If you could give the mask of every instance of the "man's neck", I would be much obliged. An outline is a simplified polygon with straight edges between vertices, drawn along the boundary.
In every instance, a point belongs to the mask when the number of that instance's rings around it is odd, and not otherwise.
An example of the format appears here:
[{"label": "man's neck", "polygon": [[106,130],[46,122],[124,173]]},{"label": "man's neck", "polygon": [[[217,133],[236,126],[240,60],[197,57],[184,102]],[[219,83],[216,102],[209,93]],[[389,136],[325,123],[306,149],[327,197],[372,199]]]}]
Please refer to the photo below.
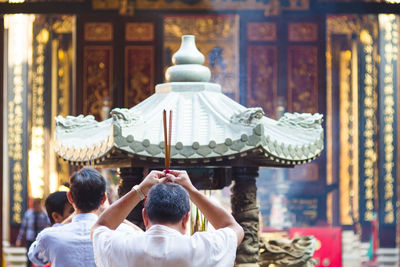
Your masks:
[{"label": "man's neck", "polygon": [[97,210],[90,211],[88,212],[77,209],[75,209],[75,214],[87,214],[92,213],[97,215]]},{"label": "man's neck", "polygon": [[149,223],[148,227],[145,229],[147,230],[153,226],[154,225],[162,225],[173,229],[181,233],[181,234],[185,234],[185,229],[182,229],[181,225],[180,227],[180,223],[173,224],[171,223]]},{"label": "man's neck", "polygon": [[98,212],[99,208],[96,209],[91,211],[85,212],[87,211],[83,211],[78,208],[77,208],[75,204],[73,204],[74,212],[73,214],[76,214],[74,215],[78,214],[93,213],[97,215],[99,215]]}]

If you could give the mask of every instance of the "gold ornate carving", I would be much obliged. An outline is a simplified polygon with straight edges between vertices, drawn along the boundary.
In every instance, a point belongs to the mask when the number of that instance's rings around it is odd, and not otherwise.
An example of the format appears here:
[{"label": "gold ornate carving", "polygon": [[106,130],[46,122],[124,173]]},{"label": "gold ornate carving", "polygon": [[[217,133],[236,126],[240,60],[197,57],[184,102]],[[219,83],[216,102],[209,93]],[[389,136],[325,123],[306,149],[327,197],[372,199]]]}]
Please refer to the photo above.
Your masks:
[{"label": "gold ornate carving", "polygon": [[357,51],[346,50],[341,52],[340,57],[339,75],[340,83],[339,87],[340,93],[340,105],[339,110],[340,118],[340,160],[339,164],[340,190],[340,220],[342,225],[351,225],[358,220],[358,145],[358,87],[352,82],[356,74],[351,70],[355,59],[351,56],[357,54]]},{"label": "gold ornate carving", "polygon": [[289,112],[293,112],[314,113],[318,112],[318,57],[317,53],[318,49],[316,46],[289,46],[288,51],[288,81],[289,85],[288,90],[288,108]]},{"label": "gold ornate carving", "polygon": [[[240,1],[230,0],[193,0],[195,1],[183,0],[172,1],[164,0],[140,0],[136,1],[137,9],[142,10],[206,10],[243,9],[247,10],[251,9],[260,10],[273,9],[272,4],[261,1],[253,0]],[[273,3],[278,1],[274,0]]]},{"label": "gold ornate carving", "polygon": [[113,39],[113,27],[112,23],[104,22],[86,22],[84,26],[84,37],[85,41],[112,41]]},{"label": "gold ornate carving", "polygon": [[125,106],[129,108],[139,103],[151,95],[154,91],[154,50],[153,46],[127,46],[125,49]]},{"label": "gold ornate carving", "polygon": [[[221,84],[223,92],[232,98],[238,101],[239,97],[239,88],[238,84],[239,80],[238,73],[239,60],[238,53],[238,17],[230,15],[200,15],[198,16],[167,16],[164,20],[164,51],[165,57],[168,61],[174,52],[178,51],[181,41],[181,36],[187,34],[192,34],[196,36],[196,43],[198,48],[205,56],[205,64],[211,69],[211,82],[213,82]],[[165,68],[172,64],[171,62],[164,62]]]},{"label": "gold ornate carving", "polygon": [[100,120],[102,113],[102,108],[104,105],[104,101],[111,101],[112,95],[112,88],[113,80],[112,69],[113,71],[112,63],[113,61],[112,46],[86,46],[84,49],[83,63],[84,61],[83,80],[83,87],[84,107],[83,105],[84,114],[91,114],[95,116],[97,120]]},{"label": "gold ornate carving", "polygon": [[381,167],[384,171],[382,172],[383,184],[383,192],[381,196],[383,198],[382,207],[380,207],[382,216],[381,222],[391,225],[396,223],[396,194],[397,194],[395,181],[396,167],[397,162],[395,161],[396,157],[395,153],[396,149],[396,135],[395,128],[396,104],[395,85],[393,77],[397,75],[396,70],[398,55],[398,44],[399,46],[398,33],[399,29],[398,22],[398,18],[394,15],[385,15],[381,14],[379,17],[379,24],[381,28],[382,37],[385,44],[383,65],[382,72],[384,73],[383,78],[381,93],[383,108],[382,106],[383,118],[381,128],[383,135],[383,140],[382,145],[384,153],[382,156],[384,157],[383,164]]},{"label": "gold ornate carving", "polygon": [[335,34],[345,34],[349,35],[353,34],[357,34],[361,31],[360,20],[359,16],[355,15],[329,15],[327,22],[327,31],[328,35]]},{"label": "gold ornate carving", "polygon": [[277,96],[277,50],[275,46],[267,46],[255,45],[248,47],[247,56],[248,64],[247,73],[248,71],[247,80],[247,105],[250,107],[262,107],[267,116],[275,119]]},{"label": "gold ornate carving", "polygon": [[120,0],[92,0],[92,5],[93,9],[105,10],[108,9],[119,9],[120,7]]},{"label": "gold ornate carving", "polygon": [[[327,70],[326,81],[327,86],[326,93],[326,143],[327,141],[326,150],[327,157],[326,176],[326,181],[328,185],[334,183],[333,170],[333,149],[332,151],[333,143],[333,121],[332,117],[334,113],[332,103],[333,99],[332,76],[332,34],[343,33],[344,30],[346,34],[351,34],[353,29],[357,29],[358,24],[353,22],[355,16],[347,16],[328,15],[326,22],[327,35],[326,50],[326,66]],[[332,209],[332,205],[327,205],[327,213],[329,218],[333,219]],[[349,22],[349,17],[351,17],[353,23],[344,25],[343,22]],[[328,197],[328,199],[332,200],[332,196],[331,193]]]},{"label": "gold ornate carving", "polygon": [[376,72],[373,60],[374,56],[374,45],[372,37],[367,30],[362,30],[360,34],[360,40],[363,46],[365,68],[365,72],[361,80],[363,84],[364,92],[364,101],[360,104],[364,106],[364,118],[365,118],[363,135],[365,139],[363,144],[364,148],[364,170],[360,177],[363,179],[364,191],[364,199],[360,201],[364,212],[362,220],[365,221],[372,221],[374,217],[375,205],[375,180],[377,169],[377,145],[375,141],[375,138],[377,130],[377,120],[376,116],[377,110],[377,96],[375,89]]},{"label": "gold ornate carving", "polygon": [[154,39],[154,23],[149,22],[147,23],[140,23],[132,22],[130,23],[126,23],[125,28],[125,40],[128,41],[153,41]]},{"label": "gold ornate carving", "polygon": [[72,33],[72,32],[74,28],[74,22],[73,16],[69,16],[65,15],[53,22],[52,29],[55,33],[61,34],[65,34]]},{"label": "gold ornate carving", "polygon": [[352,216],[350,194],[350,187],[348,173],[348,169],[351,164],[349,157],[349,155],[351,148],[348,143],[348,137],[350,133],[349,124],[349,117],[352,115],[347,113],[351,111],[351,94],[350,75],[351,51],[347,50],[348,51],[341,52],[340,59],[340,105],[340,127],[341,131],[340,138],[340,151],[342,157],[340,161],[340,183],[340,223],[344,225],[352,225],[354,222]]},{"label": "gold ornate carving", "polygon": [[[373,140],[374,130],[372,125],[375,117],[375,112],[372,106],[374,101],[376,102],[376,93],[374,93],[374,80],[376,75],[372,73],[373,67],[372,45],[367,48],[370,54],[364,58],[366,72],[360,79],[364,89],[365,101],[360,102],[360,108],[363,104],[366,110],[362,116],[366,119],[364,124],[365,130],[362,134],[365,138],[363,143],[358,144],[359,140],[358,129],[359,124],[357,114],[362,111],[358,111],[358,64],[356,55],[353,57],[344,70],[345,64],[341,61],[341,78],[339,82],[341,90],[341,96],[347,103],[340,101],[340,130],[340,135],[342,139],[340,142],[340,161],[339,165],[340,195],[341,207],[347,207],[341,209],[340,218],[342,224],[351,224],[359,219],[359,202],[365,211],[360,220],[365,221],[372,220],[373,211],[374,209],[372,189],[375,182],[374,180],[376,164],[376,144]],[[368,36],[362,27],[374,28],[376,23],[372,21],[369,16],[347,15],[329,15],[327,22],[327,124],[327,183],[334,183],[332,164],[334,159],[332,147],[335,141],[332,135],[332,126],[333,128],[332,116],[334,113],[332,103],[333,99],[332,76],[332,35],[336,34],[347,35],[349,41],[353,35],[360,35],[360,41],[363,43],[371,41],[378,36]],[[368,192],[368,201],[359,201],[359,177]],[[359,162],[358,158],[359,148],[364,148],[364,153],[359,155],[365,159],[362,171],[358,170]],[[355,42],[352,42],[352,51],[349,50],[347,57],[358,54]],[[328,216],[332,219],[332,210],[329,206]],[[333,204],[332,195],[327,199]],[[343,53],[341,59],[345,58]],[[351,171],[345,169],[350,167]],[[343,90],[348,90],[345,94]],[[352,74],[351,78],[348,73]]]},{"label": "gold ornate carving", "polygon": [[13,166],[11,170],[11,174],[13,179],[13,196],[12,217],[11,219],[13,223],[20,224],[22,221],[23,197],[22,193],[24,189],[23,186],[23,165],[23,134],[24,112],[22,104],[26,104],[24,97],[24,82],[22,74],[22,70],[23,68],[22,63],[15,64],[12,69],[13,79],[13,88],[11,89],[14,96],[13,98],[9,99],[8,106],[8,123],[7,128],[8,132],[8,136],[7,140],[8,144],[8,156],[13,162]]},{"label": "gold ornate carving", "polygon": [[276,23],[270,22],[251,22],[247,24],[247,39],[250,41],[276,41],[277,39],[277,28]]},{"label": "gold ornate carving", "polygon": [[280,0],[261,1],[255,0],[244,0],[240,1],[232,0],[177,0],[173,1],[165,0],[139,0],[135,2],[137,10],[213,10],[264,10],[264,16],[276,16],[283,10],[309,10],[309,0],[290,0],[282,5]]},{"label": "gold ornate carving", "polygon": [[289,23],[288,28],[288,40],[291,41],[297,42],[298,41],[317,41],[318,37],[318,25],[315,23],[297,23],[292,22],[294,23]]},{"label": "gold ornate carving", "polygon": [[[71,112],[69,107],[70,103],[71,73],[73,61],[72,40],[68,47],[60,46],[59,38],[52,41],[52,95],[51,105],[52,119],[59,115],[66,117]],[[49,185],[50,191],[56,190],[60,184],[67,182],[70,175],[70,171],[68,163],[61,158],[51,154],[50,161],[50,183]],[[54,142],[55,124],[53,120],[51,127],[51,134],[50,151],[54,151],[57,145]],[[60,38],[65,40],[65,36]]]},{"label": "gold ornate carving", "polygon": [[178,38],[180,42],[181,35],[192,34],[196,36],[196,43],[200,42],[215,41],[222,41],[227,38],[230,42],[237,38],[238,24],[238,17],[231,15],[209,15],[187,16],[181,15],[183,16],[166,16],[164,20],[164,36],[165,40],[174,41]]}]

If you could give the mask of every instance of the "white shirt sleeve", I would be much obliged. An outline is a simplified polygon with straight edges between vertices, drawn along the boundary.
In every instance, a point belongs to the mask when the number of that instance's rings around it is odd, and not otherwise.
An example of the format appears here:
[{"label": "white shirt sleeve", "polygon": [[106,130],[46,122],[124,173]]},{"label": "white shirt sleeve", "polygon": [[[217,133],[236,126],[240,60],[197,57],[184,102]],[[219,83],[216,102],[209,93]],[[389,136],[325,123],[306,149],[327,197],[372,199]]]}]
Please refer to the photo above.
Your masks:
[{"label": "white shirt sleeve", "polygon": [[207,253],[209,253],[208,266],[233,266],[236,255],[237,243],[237,237],[235,232],[230,228],[224,228],[213,231],[209,231],[194,233],[193,238],[202,240],[206,245],[208,249]]},{"label": "white shirt sleeve", "polygon": [[114,266],[112,261],[118,258],[117,253],[122,253],[125,248],[123,240],[127,233],[140,233],[131,227],[123,224],[121,224],[116,230],[112,230],[107,227],[103,226],[99,227],[94,231],[93,236],[93,246],[95,262],[98,267],[105,267]]},{"label": "white shirt sleeve", "polygon": [[106,251],[110,249],[110,238],[109,238],[112,230],[104,226],[101,226],[96,229],[93,234],[93,239],[92,239],[94,255],[96,265],[99,267],[111,266],[111,264],[108,258]]},{"label": "white shirt sleeve", "polygon": [[31,245],[28,252],[28,256],[31,262],[32,262],[40,266],[47,264],[49,261],[49,259],[46,241],[45,236],[43,236],[43,232],[42,232],[38,234],[38,235],[35,242]]}]

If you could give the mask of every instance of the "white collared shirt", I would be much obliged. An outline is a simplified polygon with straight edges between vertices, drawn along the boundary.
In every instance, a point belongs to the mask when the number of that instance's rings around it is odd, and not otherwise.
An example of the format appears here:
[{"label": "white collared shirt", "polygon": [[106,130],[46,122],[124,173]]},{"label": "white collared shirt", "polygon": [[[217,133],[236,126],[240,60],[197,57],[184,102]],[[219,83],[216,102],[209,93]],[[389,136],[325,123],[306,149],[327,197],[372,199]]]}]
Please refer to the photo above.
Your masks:
[{"label": "white collared shirt", "polygon": [[191,236],[183,235],[174,229],[161,225],[154,225],[145,232],[134,232],[124,233],[120,231],[115,231],[103,226],[96,229],[93,236],[93,244],[96,263],[98,267],[120,267],[124,266],[135,267],[206,267],[210,266],[221,267],[228,267],[233,266],[236,255],[237,241],[237,237],[234,231],[229,228],[225,228],[208,232],[198,232]]},{"label": "white collared shirt", "polygon": [[50,261],[54,267],[80,267],[78,266],[90,267],[95,266],[92,244],[90,238],[90,234],[91,228],[99,217],[93,213],[81,213],[74,216],[71,223],[56,227],[46,228],[39,234],[36,240],[29,249],[28,256],[32,262],[39,265],[43,265]]}]

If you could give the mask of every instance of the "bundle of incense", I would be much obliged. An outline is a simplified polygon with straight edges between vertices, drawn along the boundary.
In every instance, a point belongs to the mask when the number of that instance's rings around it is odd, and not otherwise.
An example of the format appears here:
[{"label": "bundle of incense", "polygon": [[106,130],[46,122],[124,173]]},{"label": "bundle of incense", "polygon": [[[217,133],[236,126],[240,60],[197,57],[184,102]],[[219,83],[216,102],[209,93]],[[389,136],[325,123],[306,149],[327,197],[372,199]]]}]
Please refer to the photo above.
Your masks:
[{"label": "bundle of incense", "polygon": [[163,118],[164,134],[165,154],[165,168],[164,172],[169,174],[170,164],[171,141],[172,125],[172,110],[170,110],[169,118],[168,133],[167,130],[167,111],[165,110],[163,110]]}]

